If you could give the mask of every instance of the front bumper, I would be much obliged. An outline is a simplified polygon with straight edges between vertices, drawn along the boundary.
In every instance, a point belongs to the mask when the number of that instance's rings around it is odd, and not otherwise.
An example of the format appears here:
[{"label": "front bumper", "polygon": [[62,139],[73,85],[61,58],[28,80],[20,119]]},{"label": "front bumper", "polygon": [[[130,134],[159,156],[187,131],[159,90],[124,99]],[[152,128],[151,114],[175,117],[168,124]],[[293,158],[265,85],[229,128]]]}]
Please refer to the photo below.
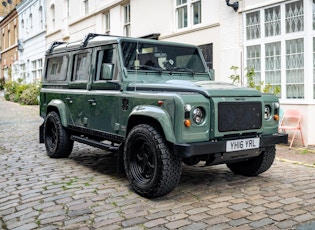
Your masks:
[{"label": "front bumper", "polygon": [[[228,141],[210,141],[208,142],[191,143],[187,144],[174,144],[173,147],[173,153],[177,156],[184,158],[218,153],[225,153],[226,151],[226,142]],[[260,139],[260,143],[259,148],[263,148],[264,147],[282,143],[287,144],[288,142],[288,134],[280,133],[275,134],[266,136],[261,136]]]}]

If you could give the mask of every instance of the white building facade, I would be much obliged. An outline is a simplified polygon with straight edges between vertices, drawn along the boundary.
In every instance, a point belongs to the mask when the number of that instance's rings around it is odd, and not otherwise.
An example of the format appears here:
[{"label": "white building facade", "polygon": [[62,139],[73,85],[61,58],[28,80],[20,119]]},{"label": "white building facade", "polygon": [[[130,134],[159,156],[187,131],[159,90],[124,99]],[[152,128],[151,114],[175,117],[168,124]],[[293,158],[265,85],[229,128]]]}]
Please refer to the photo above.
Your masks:
[{"label": "white building facade", "polygon": [[[141,37],[159,34],[159,40],[175,41],[189,43],[201,46],[205,50],[209,67],[215,69],[218,75],[221,76],[221,68],[223,67],[225,74],[222,78],[228,80],[230,66],[235,64],[234,58],[236,55],[239,60],[240,37],[240,26],[234,27],[228,24],[234,22],[239,18],[232,8],[227,7],[225,1],[185,0],[160,1],[146,0],[47,0],[47,33],[46,35],[47,49],[53,41],[73,41],[82,39],[88,33],[98,33],[123,36]],[[225,59],[225,55],[230,57],[223,66],[219,59]],[[213,62],[213,57],[218,57],[217,61]],[[234,36],[225,36],[230,33]]]},{"label": "white building facade", "polygon": [[244,35],[242,49],[244,53],[244,67],[254,68],[256,73],[255,81],[262,81],[280,89],[279,97],[282,109],[293,108],[298,108],[302,113],[302,131],[306,145],[315,145],[315,134],[313,131],[315,124],[313,117],[315,113],[315,0],[297,0],[285,1],[273,0],[269,1],[257,0],[247,0],[242,3],[241,7],[243,30]]},{"label": "white building facade", "polygon": [[14,63],[12,72],[13,80],[22,79],[24,83],[38,82],[41,80],[45,54],[46,50],[46,4],[45,0],[28,0],[24,1],[16,7],[18,13],[19,21],[19,37],[18,42],[19,60]]},{"label": "white building facade", "polygon": [[[211,1],[207,0],[70,0],[47,0],[47,20],[46,49],[54,41],[73,41],[82,39],[87,33],[97,33],[135,37],[156,36],[160,40],[188,43],[197,45],[201,47],[209,67],[215,70],[216,80],[232,82],[228,77],[232,74],[231,67],[237,66],[242,79],[246,84],[245,72],[247,68],[254,68],[256,74],[255,82],[269,83],[273,89],[280,89],[278,94],[283,109],[295,106],[303,111],[302,129],[306,145],[315,145],[315,133],[311,131],[315,124],[312,117],[315,112],[315,26],[314,0],[239,0],[237,10],[227,5],[226,0]],[[230,0],[230,4],[236,3],[236,0]]]}]

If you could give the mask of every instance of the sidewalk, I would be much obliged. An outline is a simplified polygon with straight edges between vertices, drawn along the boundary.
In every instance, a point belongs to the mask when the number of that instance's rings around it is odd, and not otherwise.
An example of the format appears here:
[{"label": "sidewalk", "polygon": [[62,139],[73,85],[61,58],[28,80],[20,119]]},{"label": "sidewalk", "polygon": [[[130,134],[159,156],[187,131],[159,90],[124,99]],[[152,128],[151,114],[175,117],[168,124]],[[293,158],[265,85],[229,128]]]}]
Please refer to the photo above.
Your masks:
[{"label": "sidewalk", "polygon": [[314,146],[310,146],[306,147],[300,146],[292,147],[290,150],[288,145],[277,145],[277,147],[276,158],[282,161],[290,162],[295,164],[299,164],[315,168],[315,148]]}]

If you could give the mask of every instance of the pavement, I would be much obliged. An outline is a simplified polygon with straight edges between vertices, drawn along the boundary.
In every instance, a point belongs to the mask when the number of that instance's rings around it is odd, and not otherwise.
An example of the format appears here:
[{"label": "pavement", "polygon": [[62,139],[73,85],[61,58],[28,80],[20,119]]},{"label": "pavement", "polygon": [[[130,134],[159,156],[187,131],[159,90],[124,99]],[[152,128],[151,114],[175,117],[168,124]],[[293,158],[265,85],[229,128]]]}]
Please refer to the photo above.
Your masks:
[{"label": "pavement", "polygon": [[158,230],[169,229],[194,230],[199,229],[238,229],[242,230],[253,229],[297,229],[302,230],[315,229],[315,170],[312,162],[308,164],[301,164],[285,159],[286,155],[299,154],[300,148],[288,150],[288,146],[277,146],[277,150],[282,155],[276,159],[271,169],[257,177],[247,177],[235,175],[229,171],[225,165],[206,167],[199,165],[192,167],[184,166],[181,181],[174,191],[163,197],[150,200],[137,195],[131,189],[125,175],[116,173],[116,161],[113,155],[104,151],[81,144],[75,143],[73,151],[68,159],[52,159],[47,156],[44,145],[38,142],[38,128],[43,120],[39,116],[38,106],[21,106],[15,103],[9,102],[0,97],[0,229],[13,229],[18,230],[39,229],[43,230],[62,229],[128,229],[132,230],[145,229],[154,229]]}]

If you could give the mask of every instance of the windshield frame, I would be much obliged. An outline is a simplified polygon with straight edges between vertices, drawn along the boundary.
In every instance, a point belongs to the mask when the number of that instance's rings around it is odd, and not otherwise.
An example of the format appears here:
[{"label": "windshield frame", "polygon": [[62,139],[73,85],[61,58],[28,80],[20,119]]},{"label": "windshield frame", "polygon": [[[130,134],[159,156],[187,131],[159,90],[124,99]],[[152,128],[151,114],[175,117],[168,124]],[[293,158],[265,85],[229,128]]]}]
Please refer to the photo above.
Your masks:
[{"label": "windshield frame", "polygon": [[199,47],[185,44],[156,41],[144,40],[121,40],[119,45],[121,50],[122,58],[122,65],[129,71],[159,72],[177,73],[200,74],[204,74],[208,72],[208,68],[205,62]]}]

